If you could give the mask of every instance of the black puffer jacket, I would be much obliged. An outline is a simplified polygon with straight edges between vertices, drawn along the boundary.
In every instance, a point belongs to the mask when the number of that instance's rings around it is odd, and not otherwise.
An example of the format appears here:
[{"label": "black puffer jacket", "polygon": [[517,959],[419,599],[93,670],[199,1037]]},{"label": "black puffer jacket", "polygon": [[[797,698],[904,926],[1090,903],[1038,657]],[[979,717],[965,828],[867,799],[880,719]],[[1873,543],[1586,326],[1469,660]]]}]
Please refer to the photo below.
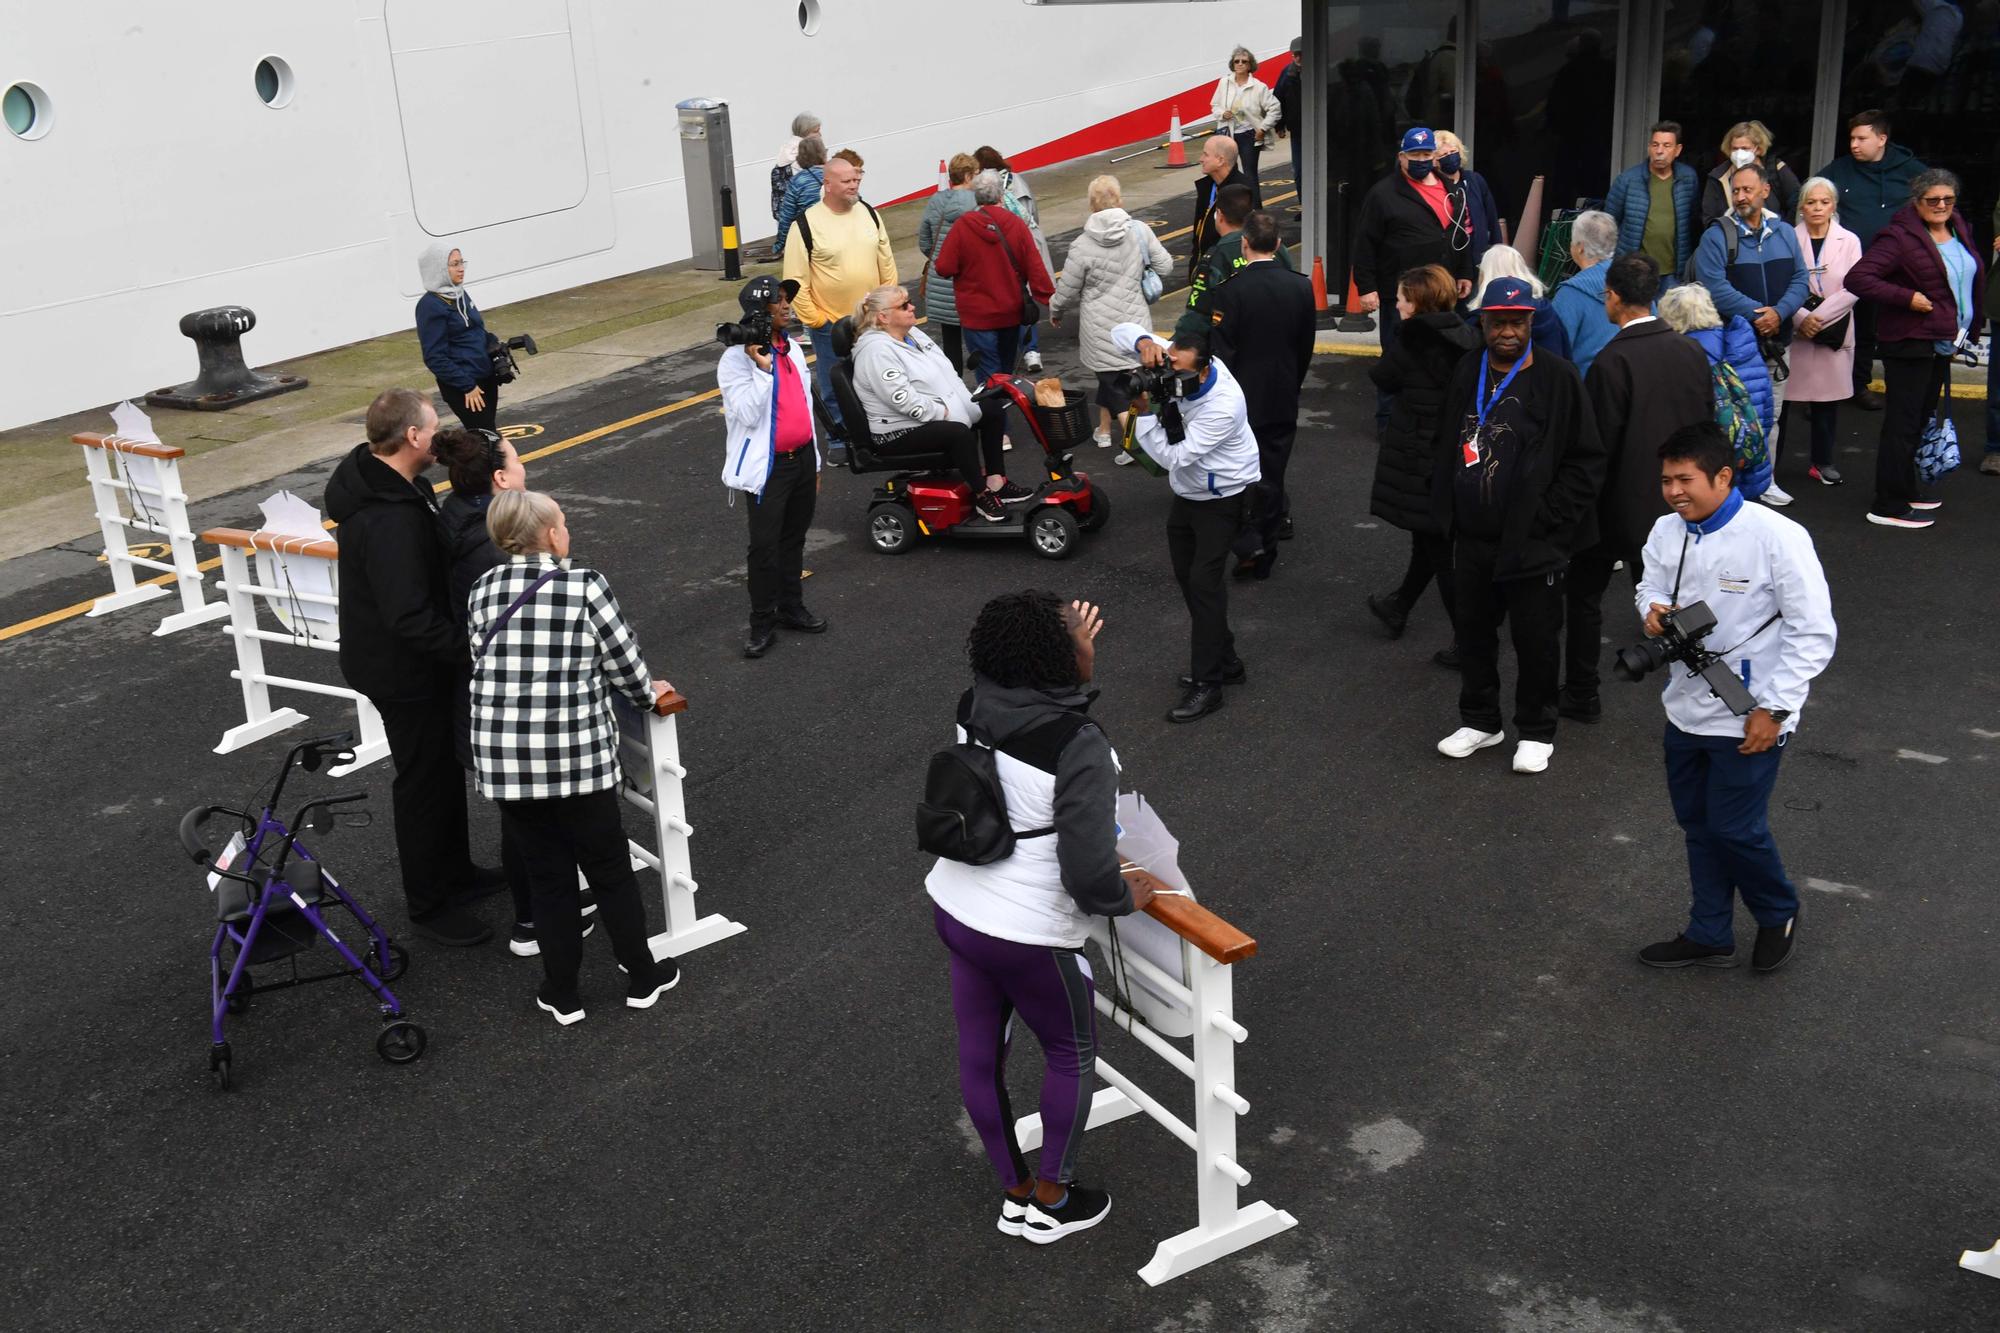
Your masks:
[{"label": "black puffer jacket", "polygon": [[[507,559],[492,542],[486,524],[487,508],[492,496],[467,496],[455,491],[447,496],[441,507],[441,523],[449,561],[448,581],[451,611],[462,630],[467,623],[470,591],[480,576]],[[471,676],[471,662],[469,651],[463,658],[453,702],[457,752],[461,764],[469,770],[474,767],[470,741],[469,693]]]},{"label": "black puffer jacket", "polygon": [[348,686],[375,700],[409,702],[447,695],[466,658],[463,614],[453,615],[449,601],[446,552],[432,484],[423,476],[409,482],[361,444],[338,464],[325,491],[325,509],[338,525],[340,668]]},{"label": "black puffer jacket", "polygon": [[1393,347],[1370,367],[1370,377],[1379,389],[1395,397],[1379,449],[1369,511],[1400,528],[1432,536],[1439,532],[1432,506],[1433,460],[1431,453],[1445,388],[1460,360],[1481,346],[1480,334],[1451,311],[1421,314],[1401,323]]}]

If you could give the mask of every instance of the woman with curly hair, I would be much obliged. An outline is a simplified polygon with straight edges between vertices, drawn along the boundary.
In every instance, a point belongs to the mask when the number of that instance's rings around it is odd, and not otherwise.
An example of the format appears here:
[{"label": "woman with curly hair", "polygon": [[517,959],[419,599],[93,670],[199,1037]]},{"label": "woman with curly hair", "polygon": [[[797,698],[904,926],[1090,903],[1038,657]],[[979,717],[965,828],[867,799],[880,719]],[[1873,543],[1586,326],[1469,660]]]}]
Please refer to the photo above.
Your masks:
[{"label": "woman with curly hair", "polygon": [[[962,1097],[1004,1190],[998,1229],[1043,1245],[1098,1224],[1110,1210],[1110,1194],[1072,1183],[1091,1100],[1095,1050],[1093,983],[1083,949],[1090,917],[1128,915],[1151,900],[1150,888],[1124,880],[1116,845],[1117,759],[1104,733],[1088,717],[1095,639],[1102,625],[1098,607],[1032,590],[995,597],[983,607],[967,641],[974,682],[957,706],[957,738],[993,748],[1010,822],[1017,831],[1013,854],[982,866],[941,858],[927,878],[937,932],[948,951]],[[1037,1174],[1029,1174],[1016,1137],[1004,1070],[1016,1014],[1042,1044],[1046,1067],[1039,1101],[1044,1135]]]}]

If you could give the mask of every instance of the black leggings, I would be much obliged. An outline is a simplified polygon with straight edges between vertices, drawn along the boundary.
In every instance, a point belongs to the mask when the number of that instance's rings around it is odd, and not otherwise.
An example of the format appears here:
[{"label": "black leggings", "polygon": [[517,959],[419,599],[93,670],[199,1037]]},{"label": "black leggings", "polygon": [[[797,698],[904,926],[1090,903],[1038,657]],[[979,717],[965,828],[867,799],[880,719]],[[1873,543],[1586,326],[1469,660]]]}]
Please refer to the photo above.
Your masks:
[{"label": "black leggings", "polygon": [[[890,459],[921,454],[945,454],[976,495],[987,488],[986,476],[1005,472],[999,461],[999,439],[996,431],[989,451],[984,450],[985,442],[970,426],[950,421],[926,422],[885,441],[878,435],[874,448],[879,457]],[[987,433],[982,422],[981,435]],[[997,418],[996,412],[988,415]]]},{"label": "black leggings", "polygon": [[1412,532],[1411,537],[1411,557],[1405,575],[1396,595],[1398,600],[1407,610],[1414,608],[1432,579],[1436,578],[1438,594],[1449,620],[1454,617],[1455,589],[1452,573],[1452,548],[1450,540],[1441,536]]},{"label": "black leggings", "polygon": [[484,408],[476,412],[466,407],[465,398],[470,388],[449,386],[438,380],[438,386],[441,396],[467,430],[497,431],[498,382],[489,376],[477,385],[484,393]]}]

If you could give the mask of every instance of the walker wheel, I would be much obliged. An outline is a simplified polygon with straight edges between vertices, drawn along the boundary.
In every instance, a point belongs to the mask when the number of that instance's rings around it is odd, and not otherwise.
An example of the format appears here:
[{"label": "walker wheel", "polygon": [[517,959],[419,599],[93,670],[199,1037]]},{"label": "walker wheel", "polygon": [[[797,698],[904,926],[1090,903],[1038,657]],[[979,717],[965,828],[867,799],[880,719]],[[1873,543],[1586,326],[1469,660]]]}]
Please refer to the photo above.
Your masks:
[{"label": "walker wheel", "polygon": [[231,1061],[231,1048],[227,1041],[212,1046],[210,1056],[210,1068],[219,1090],[226,1091],[231,1087],[230,1071]]},{"label": "walker wheel", "polygon": [[382,962],[377,945],[372,941],[363,960],[369,969],[383,982],[392,982],[403,976],[408,967],[408,953],[402,946],[392,941],[388,944],[388,958],[386,968]]},{"label": "walker wheel", "polygon": [[398,1019],[387,1024],[378,1035],[376,1046],[378,1055],[385,1061],[392,1064],[408,1064],[422,1057],[427,1047],[427,1036],[424,1028],[412,1022]]},{"label": "walker wheel", "polygon": [[225,1012],[231,1015],[240,1015],[247,1011],[250,1006],[248,993],[246,989],[240,989],[224,997]]}]

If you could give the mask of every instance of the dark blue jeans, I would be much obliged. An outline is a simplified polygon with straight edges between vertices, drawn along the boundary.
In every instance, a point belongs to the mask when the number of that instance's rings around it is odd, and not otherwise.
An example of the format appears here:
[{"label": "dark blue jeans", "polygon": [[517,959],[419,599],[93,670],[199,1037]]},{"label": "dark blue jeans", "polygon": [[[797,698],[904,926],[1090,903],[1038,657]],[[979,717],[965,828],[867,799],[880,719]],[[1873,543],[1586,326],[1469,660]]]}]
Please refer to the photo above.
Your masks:
[{"label": "dark blue jeans", "polygon": [[976,390],[997,372],[1012,375],[1015,371],[1021,332],[1020,327],[980,330],[967,327],[962,332],[966,358],[973,375],[973,386]]},{"label": "dark blue jeans", "polygon": [[1740,736],[1691,735],[1668,723],[1665,733],[1665,762],[1671,803],[1686,839],[1692,899],[1686,935],[1691,941],[1712,947],[1733,948],[1734,899],[1739,894],[1760,926],[1781,926],[1798,913],[1798,894],[1787,876],[1768,824],[1768,806],[1788,736],[1760,755],[1739,754]]},{"label": "dark blue jeans", "polygon": [[[1985,450],[1989,453],[2000,453],[2000,356],[1989,355],[1987,367],[1987,393]],[[1990,352],[2000,353],[2000,318],[1989,322],[1991,337]]]},{"label": "dark blue jeans", "polygon": [[807,330],[814,353],[814,375],[820,403],[827,417],[837,429],[844,429],[844,423],[834,394],[829,376],[836,359],[832,347],[832,325]]}]

